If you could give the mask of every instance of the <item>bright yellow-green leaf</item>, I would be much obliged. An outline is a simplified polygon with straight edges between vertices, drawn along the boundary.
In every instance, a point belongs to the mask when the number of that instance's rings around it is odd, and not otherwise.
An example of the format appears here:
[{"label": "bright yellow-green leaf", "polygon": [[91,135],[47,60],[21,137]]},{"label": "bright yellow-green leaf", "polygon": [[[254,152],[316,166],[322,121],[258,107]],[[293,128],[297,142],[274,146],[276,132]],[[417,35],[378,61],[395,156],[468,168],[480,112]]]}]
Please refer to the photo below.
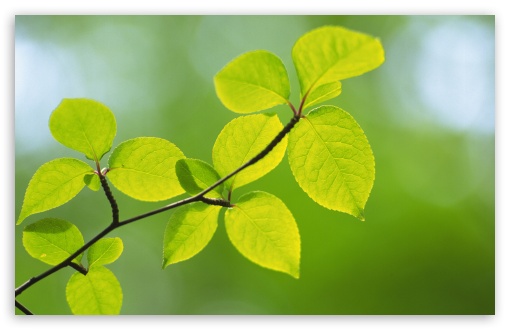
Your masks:
[{"label": "bright yellow-green leaf", "polygon": [[268,51],[258,50],[243,54],[233,60],[229,63],[215,76],[214,81],[218,97],[226,107],[232,111],[239,113],[249,113],[267,109],[277,105],[287,103],[290,93],[290,86],[287,71],[281,59]]},{"label": "bright yellow-green leaf", "polygon": [[[78,228],[69,221],[52,218],[45,218],[34,223],[26,227],[23,232],[23,244],[27,252],[33,257],[49,265],[57,265],[69,257],[84,245],[84,240],[82,235]],[[76,264],[80,264],[82,253],[73,260]]]},{"label": "bright yellow-green leaf", "polygon": [[77,195],[85,185],[84,176],[93,172],[92,168],[84,162],[73,158],[59,158],[51,161],[42,165],[35,173],[30,182],[26,191],[21,211],[17,223],[19,225],[27,216],[49,210],[64,204]]},{"label": "bright yellow-green leaf", "polygon": [[[301,87],[301,96],[315,94],[314,98],[318,98],[317,89],[324,89],[323,102],[339,94],[331,93],[331,88],[325,88],[323,85],[363,74],[376,68],[384,62],[384,50],[378,39],[363,33],[352,31],[342,27],[332,26],[325,26],[311,31],[300,38],[293,47],[292,56],[297,72]],[[311,105],[317,102],[311,102],[307,106]]]},{"label": "bright yellow-green leaf", "polygon": [[115,315],[119,314],[121,309],[123,296],[120,284],[114,274],[109,270],[103,266],[95,266],[90,268],[86,276],[78,272],[73,274],[67,284],[66,289],[66,298],[73,314],[80,315]]},{"label": "bright yellow-green leaf", "polygon": [[50,130],[54,138],[63,145],[80,152],[84,153],[86,157],[92,160],[99,161],[111,148],[116,132],[116,122],[113,114],[108,107],[96,101],[87,99],[64,99],[51,115],[49,123]]},{"label": "bright yellow-green leaf", "polygon": [[87,258],[89,267],[102,265],[109,264],[113,262],[119,258],[122,253],[123,249],[123,244],[121,238],[115,237],[117,238],[103,238],[99,240],[90,247],[87,253]]},{"label": "bright yellow-green leaf", "polygon": [[[183,189],[187,192],[192,195],[198,194],[215,183],[220,180],[220,176],[212,166],[207,163],[197,159],[191,159],[187,158],[185,159],[180,159],[176,164],[176,174]],[[222,183],[210,192],[205,195],[208,197],[221,198],[224,187]]]},{"label": "bright yellow-green leaf", "polygon": [[[219,134],[213,147],[213,152],[212,156],[214,167],[222,177],[230,173],[251,159],[264,149],[278,134],[283,129],[283,125],[275,114],[256,114],[236,118],[227,124]],[[225,185],[227,189],[233,190],[233,189],[254,181],[259,178],[268,173],[280,163],[284,156],[287,144],[287,137],[285,137],[268,155],[254,165],[250,166],[232,178],[226,181]]]},{"label": "bright yellow-green leaf", "polygon": [[341,93],[341,83],[337,81],[325,84],[319,86],[315,89],[313,89],[306,99],[304,103],[303,108],[304,109],[325,101],[333,98],[337,96]]},{"label": "bright yellow-green leaf", "polygon": [[294,127],[289,136],[289,161],[291,169],[297,181],[301,187],[314,201],[327,208],[347,213],[364,220],[363,211],[373,185],[375,177],[375,164],[372,150],[364,133],[352,116],[340,108],[332,106],[323,106],[313,110]]},{"label": "bright yellow-green leaf", "polygon": [[168,199],[181,194],[184,192],[179,183],[175,169],[176,162],[180,159],[185,158],[183,153],[175,145],[168,141],[160,138],[150,137],[140,137],[123,142],[115,149],[109,159],[109,163],[110,171],[106,174],[115,187],[127,195],[133,198],[145,201],[159,201]]},{"label": "bright yellow-green leaf", "polygon": [[239,252],[251,261],[263,267],[286,273],[299,279],[300,249],[300,237],[297,225],[293,216],[284,203],[275,196],[265,192],[258,191],[248,193],[240,197],[233,207],[228,209],[225,214],[225,223],[227,232],[230,239]]},{"label": "bright yellow-green leaf", "polygon": [[90,174],[86,174],[84,177],[84,181],[87,187],[93,191],[98,191],[101,187],[101,183],[99,177],[96,173],[92,173]]},{"label": "bright yellow-green leaf", "polygon": [[218,221],[219,212],[221,207],[199,203],[185,205],[174,212],[170,218],[165,231],[163,251],[163,268],[175,263],[189,259],[199,253],[208,244],[216,230]]}]

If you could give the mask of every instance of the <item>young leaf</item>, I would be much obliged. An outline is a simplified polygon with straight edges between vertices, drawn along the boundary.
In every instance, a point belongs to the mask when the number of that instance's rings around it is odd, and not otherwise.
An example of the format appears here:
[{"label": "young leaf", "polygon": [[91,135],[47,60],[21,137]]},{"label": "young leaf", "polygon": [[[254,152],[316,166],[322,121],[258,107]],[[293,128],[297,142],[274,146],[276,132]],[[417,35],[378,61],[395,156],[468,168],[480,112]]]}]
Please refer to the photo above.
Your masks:
[{"label": "young leaf", "polygon": [[50,130],[54,138],[63,145],[80,152],[84,153],[87,158],[98,162],[111,148],[116,132],[116,122],[113,113],[104,105],[96,101],[87,99],[64,99],[51,115],[49,123]]},{"label": "young leaf", "polygon": [[319,86],[311,91],[308,95],[304,102],[303,109],[304,109],[317,104],[333,98],[337,96],[341,93],[341,83],[337,81],[325,84]]},{"label": "young leaf", "polygon": [[93,169],[89,165],[82,161],[71,158],[59,158],[51,161],[42,165],[35,173],[30,182],[26,191],[21,211],[17,223],[18,225],[28,216],[55,208],[66,203],[78,194],[85,185],[84,175],[93,173]]},{"label": "young leaf", "polygon": [[339,108],[332,106],[323,106],[313,110],[294,127],[289,136],[289,147],[288,156],[291,169],[297,181],[301,187],[314,201],[327,208],[347,213],[364,220],[363,210],[372,188],[375,177],[375,163],[371,148],[365,134],[351,115]]},{"label": "young leaf", "polygon": [[[183,189],[190,194],[193,195],[197,194],[209,187],[219,180],[220,180],[220,176],[212,166],[207,163],[197,159],[191,159],[188,158],[184,159],[180,159],[176,164],[176,174]],[[210,192],[205,195],[208,197],[221,198],[224,187],[223,188],[223,183],[215,188]]]},{"label": "young leaf", "polygon": [[86,276],[78,272],[73,274],[67,284],[66,289],[66,298],[73,314],[80,315],[114,315],[119,314],[121,309],[123,296],[120,284],[114,274],[109,270],[103,266],[96,266],[90,268]]},{"label": "young leaf", "polygon": [[[220,133],[214,144],[212,157],[214,166],[220,175],[224,176],[230,173],[251,159],[264,149],[275,137],[283,129],[283,125],[275,114],[256,114],[236,118],[227,124]],[[247,168],[232,178],[226,181],[225,186],[231,190],[256,180],[268,173],[278,165],[283,158],[287,144],[287,137],[285,137],[270,153],[257,163]]]},{"label": "young leaf", "polygon": [[99,177],[96,173],[92,173],[90,174],[86,174],[84,177],[84,181],[86,186],[93,191],[98,191],[101,187],[101,183]]},{"label": "young leaf", "polygon": [[290,93],[290,87],[288,75],[284,65],[280,58],[270,52],[262,50],[257,50],[241,55],[229,63],[215,76],[214,81],[218,97],[229,110],[239,113],[249,113],[267,109],[277,105],[287,103]]},{"label": "young leaf", "polygon": [[199,253],[208,244],[216,230],[221,207],[200,203],[186,205],[175,211],[170,218],[165,231],[163,251],[163,268],[175,263],[189,259]]},{"label": "young leaf", "polygon": [[280,199],[268,193],[262,192],[251,192],[242,196],[233,208],[229,208],[225,214],[226,230],[231,241],[240,253],[253,262],[263,267],[286,273],[299,279],[300,247],[300,237],[297,225],[291,213]]},{"label": "young leaf", "polygon": [[122,253],[123,249],[123,244],[121,238],[115,237],[117,238],[103,238],[99,240],[90,247],[87,254],[87,259],[89,268],[95,266],[104,265],[112,263],[119,258]]},{"label": "young leaf", "polygon": [[[69,221],[52,218],[45,218],[26,227],[23,232],[23,244],[27,252],[33,257],[41,261],[50,265],[56,265],[66,259],[84,245],[84,240],[82,235],[78,228]],[[80,264],[82,253],[73,260],[76,264]]]},{"label": "young leaf", "polygon": [[[323,93],[322,101],[335,97],[335,93],[331,93],[331,87],[325,88],[323,85],[363,74],[376,68],[384,62],[384,50],[379,40],[366,34],[352,31],[342,27],[326,26],[314,30],[302,36],[293,47],[292,56],[297,72],[301,88],[301,97],[314,93],[317,100],[318,94]],[[317,102],[309,102],[307,106],[311,105]]]},{"label": "young leaf", "polygon": [[184,192],[179,183],[175,170],[175,166],[177,161],[184,158],[184,154],[175,145],[168,141],[160,138],[150,137],[140,137],[123,142],[115,149],[109,159],[109,172],[106,174],[114,186],[122,192],[133,198],[145,201],[159,201],[168,199],[181,194]]}]

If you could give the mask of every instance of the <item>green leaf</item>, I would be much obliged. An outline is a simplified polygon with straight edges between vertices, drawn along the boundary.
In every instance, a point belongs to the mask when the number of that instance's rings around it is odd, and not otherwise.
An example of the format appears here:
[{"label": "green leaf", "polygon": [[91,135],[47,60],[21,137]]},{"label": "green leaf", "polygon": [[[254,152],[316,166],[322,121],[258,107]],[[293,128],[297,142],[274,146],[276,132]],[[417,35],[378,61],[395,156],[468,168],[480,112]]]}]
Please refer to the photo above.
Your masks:
[{"label": "green leaf", "polygon": [[84,182],[87,187],[93,191],[98,191],[101,187],[101,183],[99,177],[96,173],[92,173],[90,174],[86,174],[84,177]]},{"label": "green leaf", "polygon": [[163,250],[163,268],[175,263],[189,259],[199,253],[210,241],[217,228],[218,218],[221,207],[199,203],[185,205],[174,212],[170,218],[165,231]]},{"label": "green leaf", "polygon": [[67,284],[66,289],[66,298],[73,314],[80,315],[115,315],[119,314],[121,309],[123,296],[120,284],[114,274],[109,270],[103,266],[96,266],[90,268],[86,276],[78,272],[73,274]]},{"label": "green leaf", "polygon": [[352,116],[343,110],[333,106],[323,106],[313,110],[294,127],[289,136],[289,147],[288,156],[291,169],[297,181],[303,190],[317,203],[327,208],[347,213],[364,220],[363,211],[373,185],[375,177],[375,164],[372,150],[364,133]]},{"label": "green leaf", "polygon": [[64,99],[51,115],[49,123],[50,130],[54,138],[63,145],[80,152],[84,153],[87,158],[97,162],[111,149],[114,138],[116,134],[116,122],[113,113],[104,105],[96,101],[87,99]]},{"label": "green leaf", "polygon": [[[198,194],[215,183],[220,180],[220,176],[212,166],[207,163],[197,159],[191,159],[187,158],[185,159],[180,159],[176,164],[176,174],[183,189],[188,193],[192,195]],[[222,183],[210,192],[205,195],[208,197],[221,198],[224,187]]]},{"label": "green leaf", "polygon": [[[265,148],[278,134],[283,129],[283,125],[275,114],[256,114],[236,118],[227,124],[219,134],[213,147],[213,151],[212,158],[214,167],[222,177],[232,172],[255,156]],[[250,166],[238,174],[226,181],[225,185],[228,189],[232,190],[248,183],[252,182],[268,173],[278,165],[283,158],[287,144],[287,137],[285,137],[268,155],[254,165]]]},{"label": "green leaf", "polygon": [[214,81],[218,97],[229,110],[239,113],[249,113],[267,109],[280,104],[288,103],[288,99],[290,94],[290,87],[288,75],[285,66],[279,57],[267,51],[262,50],[258,50],[243,54],[233,60],[229,63],[215,76]]},{"label": "green leaf", "polygon": [[307,97],[304,103],[303,108],[304,109],[325,101],[333,98],[339,95],[342,91],[341,87],[341,83],[337,81],[325,84],[319,86],[310,93]]},{"label": "green leaf", "polygon": [[[84,240],[82,235],[78,228],[69,221],[53,218],[45,218],[26,227],[23,232],[23,244],[27,252],[33,257],[49,265],[57,265],[69,257],[84,245]],[[82,253],[73,260],[76,264],[80,264]]]},{"label": "green leaf", "polygon": [[[326,26],[314,30],[302,36],[293,47],[292,56],[297,72],[301,88],[301,96],[315,94],[314,98],[318,98],[321,88],[323,93],[322,102],[339,94],[331,93],[331,87],[324,87],[323,85],[363,74],[376,68],[384,62],[384,50],[379,40],[369,35],[334,26]],[[310,102],[307,106],[311,105],[317,102]]]},{"label": "green leaf", "polygon": [[87,254],[87,258],[89,267],[103,265],[112,263],[119,258],[122,253],[123,249],[123,244],[121,238],[115,237],[117,238],[103,238],[99,240],[90,247]]},{"label": "green leaf", "polygon": [[93,172],[92,168],[84,162],[73,158],[59,158],[51,161],[42,165],[35,173],[30,182],[26,191],[21,211],[17,223],[18,225],[28,216],[55,208],[66,203],[78,194],[85,185],[84,176]]},{"label": "green leaf", "polygon": [[227,210],[225,214],[225,223],[227,232],[230,239],[239,252],[251,261],[263,267],[286,273],[299,279],[300,247],[300,237],[297,225],[291,213],[283,202],[275,196],[265,192],[258,191],[248,193],[240,197],[234,207]]},{"label": "green leaf", "polygon": [[123,142],[115,149],[109,159],[109,165],[110,169],[107,175],[114,186],[122,192],[133,198],[145,201],[159,201],[168,199],[181,194],[184,192],[179,183],[175,170],[175,166],[177,161],[184,158],[184,154],[175,145],[168,141],[160,138],[150,137],[140,137]]}]

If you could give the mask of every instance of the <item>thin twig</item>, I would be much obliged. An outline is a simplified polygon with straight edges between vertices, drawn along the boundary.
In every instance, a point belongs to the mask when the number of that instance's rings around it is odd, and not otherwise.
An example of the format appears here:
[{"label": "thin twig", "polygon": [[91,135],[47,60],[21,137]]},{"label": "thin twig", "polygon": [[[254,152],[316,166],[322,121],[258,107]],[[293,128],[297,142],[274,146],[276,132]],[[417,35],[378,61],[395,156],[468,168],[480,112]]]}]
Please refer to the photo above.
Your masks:
[{"label": "thin twig", "polygon": [[60,263],[51,268],[37,276],[31,278],[19,287],[15,289],[15,296],[17,296],[30,287],[41,280],[61,269],[67,266],[71,265],[72,261],[73,260],[101,238],[106,235],[118,226],[118,225],[111,224],[101,232],[98,234],[74,253]]},{"label": "thin twig", "polygon": [[[207,198],[203,196],[210,191],[248,167],[256,163],[267,155],[291,130],[296,124],[300,120],[300,116],[294,116],[291,120],[280,132],[260,153],[232,172],[198,194],[194,196],[186,198],[163,207],[131,218],[123,221],[118,222],[118,208],[114,198],[107,184],[103,184],[106,180],[99,170],[102,186],[112,207],[113,219],[112,223],[88,242],[62,262],[37,276],[33,277],[19,287],[15,289],[15,297],[36,283],[66,266],[70,266],[73,260],[101,238],[117,228],[128,224],[151,216],[180,206],[199,201],[215,205],[220,205],[218,200]],[[228,207],[232,206],[229,201],[224,201],[224,206]]]},{"label": "thin twig", "polygon": [[27,315],[34,315],[31,311],[22,304],[15,299],[15,307],[17,308]]},{"label": "thin twig", "polygon": [[99,177],[102,187],[109,202],[112,210],[112,222],[114,223],[118,223],[119,221],[119,209],[116,201],[111,191],[107,181],[106,178],[103,173],[99,171],[97,174]]},{"label": "thin twig", "polygon": [[82,265],[79,265],[73,262],[70,262],[68,266],[72,267],[73,268],[79,272],[84,275],[87,275],[88,271],[89,270],[85,269]]},{"label": "thin twig", "polygon": [[201,197],[199,200],[200,201],[207,204],[211,205],[215,205],[225,207],[230,207],[234,206],[228,200],[213,198],[209,198],[202,196]]}]

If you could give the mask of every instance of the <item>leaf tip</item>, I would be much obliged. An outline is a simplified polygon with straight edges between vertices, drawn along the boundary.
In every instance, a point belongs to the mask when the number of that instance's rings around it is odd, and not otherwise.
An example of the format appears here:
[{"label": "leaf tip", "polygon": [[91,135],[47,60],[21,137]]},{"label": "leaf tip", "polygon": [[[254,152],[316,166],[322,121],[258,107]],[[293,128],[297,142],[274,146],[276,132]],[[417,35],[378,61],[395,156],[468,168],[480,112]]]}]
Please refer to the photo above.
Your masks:
[{"label": "leaf tip", "polygon": [[170,258],[166,258],[166,256],[163,260],[162,266],[162,270],[166,269],[166,268],[172,264],[176,263],[174,260],[173,262]]},{"label": "leaf tip", "polygon": [[361,209],[360,208],[359,213],[356,217],[363,222],[367,219],[365,219],[364,211],[365,210]]},{"label": "leaf tip", "polygon": [[26,217],[22,217],[21,214],[16,223],[16,225],[20,225]]}]

